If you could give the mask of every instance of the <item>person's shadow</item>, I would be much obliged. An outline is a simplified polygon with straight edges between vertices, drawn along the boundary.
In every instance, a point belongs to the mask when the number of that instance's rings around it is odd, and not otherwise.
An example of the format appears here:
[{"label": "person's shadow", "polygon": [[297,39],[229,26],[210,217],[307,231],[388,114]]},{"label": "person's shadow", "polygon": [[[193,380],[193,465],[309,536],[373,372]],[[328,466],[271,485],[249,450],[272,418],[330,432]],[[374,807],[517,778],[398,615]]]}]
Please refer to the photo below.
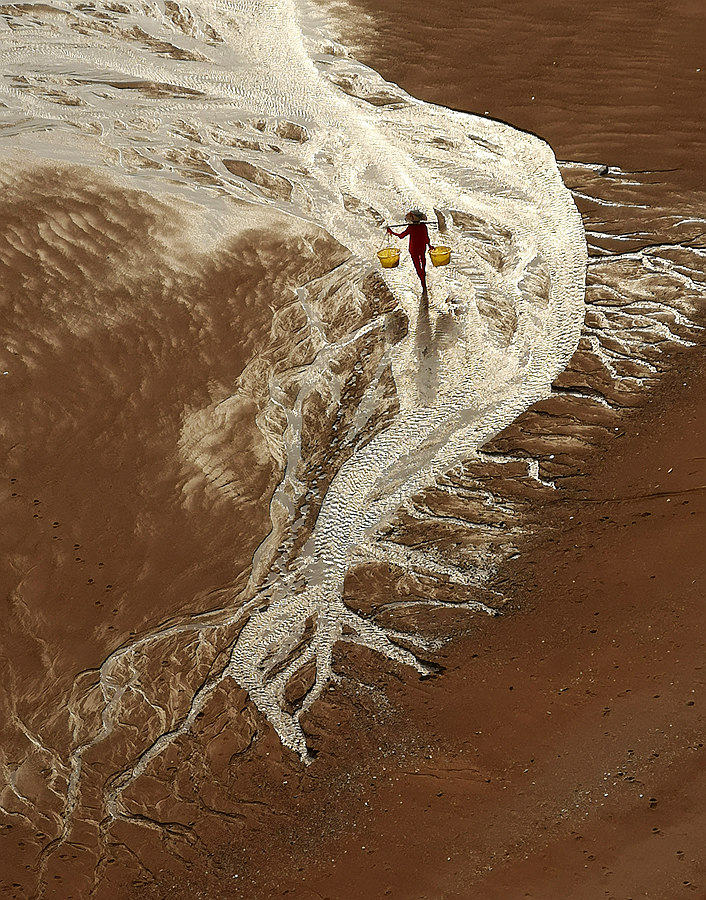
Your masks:
[{"label": "person's shadow", "polygon": [[417,357],[417,389],[420,402],[425,406],[433,406],[438,395],[440,361],[444,346],[449,346],[457,337],[457,323],[452,313],[439,313],[435,318],[433,329],[429,309],[428,295],[422,294],[420,301],[416,327],[415,346]]}]

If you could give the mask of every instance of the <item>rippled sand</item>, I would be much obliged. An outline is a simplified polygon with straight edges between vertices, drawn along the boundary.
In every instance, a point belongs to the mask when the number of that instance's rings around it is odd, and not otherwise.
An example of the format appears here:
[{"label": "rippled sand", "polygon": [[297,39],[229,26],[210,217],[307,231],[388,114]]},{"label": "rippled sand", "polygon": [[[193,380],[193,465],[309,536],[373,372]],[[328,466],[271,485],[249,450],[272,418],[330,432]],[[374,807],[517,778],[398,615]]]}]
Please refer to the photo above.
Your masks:
[{"label": "rippled sand", "polygon": [[[416,136],[414,101],[329,49],[317,63],[333,72],[327,109],[355,111],[345,139],[375,121],[397,155],[416,154],[413,168],[361,169],[373,184],[346,179],[350,148],[317,137],[316,124],[286,110],[235,122],[232,95],[214,114],[221,128],[206,133],[187,120],[193,103],[206,118],[213,84],[202,72],[221,53],[222,34],[196,25],[188,9],[166,3],[160,36],[145,24],[116,25],[134,11],[118,5],[70,13],[22,6],[3,12],[16,42],[57,16],[48,44],[67,27],[90,42],[114,40],[116,68],[69,79],[64,71],[16,78],[7,95],[40,119],[54,106],[61,128],[14,123],[3,172],[2,418],[4,531],[2,589],[9,602],[2,652],[5,662],[2,819],[12,852],[2,874],[9,897],[165,896],[167,891],[232,897],[251,857],[246,891],[271,897],[257,853],[271,841],[281,861],[285,833],[314,853],[320,844],[309,804],[301,826],[313,830],[310,842],[278,823],[297,816],[299,792],[312,797],[319,817],[360,762],[356,745],[369,725],[391,755],[396,745],[394,706],[394,682],[415,698],[424,677],[438,673],[448,639],[480,629],[478,614],[495,613],[507,603],[502,565],[516,557],[533,526],[532,508],[581,493],[584,466],[660,381],[673,354],[696,345],[704,294],[703,211],[694,195],[666,193],[660,174],[630,173],[605,157],[560,167],[583,215],[589,249],[586,320],[579,336],[583,259],[575,213],[543,144],[492,125],[465,145],[475,164],[453,168],[465,122],[432,110]],[[420,304],[409,267],[381,275],[371,264],[381,222],[412,196],[404,178],[448,167],[446,187],[418,186],[447,221],[458,257],[455,269],[431,273],[431,304]],[[533,399],[545,398],[510,427],[495,434]],[[166,104],[168,118],[145,115],[154,100]],[[534,181],[521,170],[534,155],[540,162]],[[488,141],[510,135],[504,152]],[[328,812],[339,830],[347,813]],[[132,52],[143,61],[126,72]]]}]

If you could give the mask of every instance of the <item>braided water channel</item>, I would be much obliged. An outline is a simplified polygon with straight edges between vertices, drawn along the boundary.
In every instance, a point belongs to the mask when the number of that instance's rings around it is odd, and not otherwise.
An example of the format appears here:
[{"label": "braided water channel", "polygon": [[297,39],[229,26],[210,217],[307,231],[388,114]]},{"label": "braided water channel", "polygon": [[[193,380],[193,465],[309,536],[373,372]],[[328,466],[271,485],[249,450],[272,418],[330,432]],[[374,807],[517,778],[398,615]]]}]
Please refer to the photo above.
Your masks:
[{"label": "braided water channel", "polygon": [[[87,791],[84,757],[125,727],[138,706],[154,714],[139,748],[104,781],[102,832],[116,819],[129,818],[122,796],[154,759],[190,727],[225,678],[238,683],[288,747],[308,763],[310,756],[300,718],[333,679],[332,650],[341,640],[356,643],[426,675],[431,668],[413,652],[425,639],[383,627],[345,606],[342,587],[350,566],[372,553],[377,532],[404,503],[470,457],[529,405],[546,396],[577,346],[584,316],[586,246],[581,220],[549,147],[540,139],[493,121],[421,103],[351,59],[325,35],[310,8],[282,3],[120,4],[24,6],[2,16],[11,34],[3,46],[4,148],[27,153],[39,164],[53,160],[85,164],[150,194],[162,191],[204,208],[215,222],[243,230],[270,211],[325,230],[347,254],[331,271],[307,283],[291,285],[286,305],[304,315],[309,358],[297,366],[250,364],[254,379],[266,379],[266,396],[257,419],[263,437],[282,463],[282,478],[269,502],[272,530],[256,552],[248,585],[221,593],[218,608],[128,640],[96,667],[96,678],[87,691],[78,680],[67,707],[74,739],[68,758],[48,749],[52,784],[65,784],[66,798],[56,835],[43,851],[44,864],[69,837]],[[371,267],[384,221],[396,221],[411,204],[425,208],[454,252],[452,265],[430,273],[430,303],[423,303],[410,265],[373,277]],[[153,650],[176,635],[188,636],[197,687],[171,705],[153,695],[145,663]],[[214,460],[189,451],[200,415],[184,411],[184,465],[213,472]],[[364,321],[331,321],[336,297],[341,305],[372,310]],[[295,707],[285,699],[289,681],[306,668],[313,673]],[[440,567],[453,582],[478,581],[479,573]],[[234,402],[250,391],[247,368],[230,398]],[[476,601],[455,605],[492,614],[495,610]],[[206,234],[194,224],[193,244],[204,247]]]}]

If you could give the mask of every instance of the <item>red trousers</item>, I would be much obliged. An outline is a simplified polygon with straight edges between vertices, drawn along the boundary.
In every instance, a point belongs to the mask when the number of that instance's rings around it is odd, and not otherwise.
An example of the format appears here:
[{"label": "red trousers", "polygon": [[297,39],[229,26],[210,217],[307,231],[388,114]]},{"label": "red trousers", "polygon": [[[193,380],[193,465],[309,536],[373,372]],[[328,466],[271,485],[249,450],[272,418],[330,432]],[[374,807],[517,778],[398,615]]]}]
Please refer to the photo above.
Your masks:
[{"label": "red trousers", "polygon": [[430,244],[428,232],[426,225],[422,223],[411,223],[401,232],[396,232],[388,227],[387,232],[401,238],[409,235],[409,251],[416,271],[422,285],[423,291],[427,291],[425,270],[426,264],[426,249]]},{"label": "red trousers", "polygon": [[423,288],[426,292],[426,276],[425,272],[426,258],[424,251],[420,253],[412,253],[410,249],[410,254],[415,268]]}]

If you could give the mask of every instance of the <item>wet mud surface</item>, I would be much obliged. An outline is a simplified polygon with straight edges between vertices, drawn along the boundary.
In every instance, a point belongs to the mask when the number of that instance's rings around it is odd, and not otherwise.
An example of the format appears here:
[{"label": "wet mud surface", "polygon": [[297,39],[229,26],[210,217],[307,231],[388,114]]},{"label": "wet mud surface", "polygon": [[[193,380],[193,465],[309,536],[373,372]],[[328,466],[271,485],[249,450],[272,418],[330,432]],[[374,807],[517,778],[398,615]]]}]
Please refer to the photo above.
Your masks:
[{"label": "wet mud surface", "polygon": [[[556,18],[557,66],[607,53],[590,105],[586,74],[544,75],[546,56],[516,68],[463,31],[441,45],[420,10],[419,27],[369,43],[379,59],[365,59],[424,99],[482,112],[457,72],[474,64],[468,48],[494,61],[480,66],[491,114],[549,137],[582,214],[589,250],[586,317],[576,353],[547,396],[438,481],[411,497],[378,533],[366,556],[347,572],[342,601],[355,622],[392,634],[398,661],[349,638],[345,625],[331,655],[331,681],[314,703],[315,663],[299,664],[317,618],[267,661],[270,677],[283,679],[285,714],[299,716],[310,764],[285,747],[256,704],[226,671],[229,649],[248,622],[233,605],[250,580],[254,553],[278,521],[268,504],[290,462],[281,435],[292,424],[269,401],[275,371],[283,410],[301,403],[301,457],[295,461],[307,494],[300,496],[283,562],[297,556],[313,529],[331,479],[353,453],[339,435],[355,425],[361,446],[383,431],[399,408],[391,371],[381,363],[411,325],[376,274],[350,293],[349,252],[318,227],[263,213],[262,225],[218,242],[217,254],[190,240],[197,211],[187,201],[156,199],[84,168],[14,161],[3,179],[2,506],[2,864],[0,886],[8,898],[701,897],[704,886],[704,206],[691,171],[702,168],[703,121],[688,72],[698,50],[687,41],[678,72],[666,63],[675,35],[696,35],[704,17],[687,3],[652,31],[651,57],[637,31],[626,96],[616,95],[621,9],[580,28]],[[433,298],[414,323],[420,397],[438,387],[440,356],[454,336],[454,309]],[[336,368],[337,411],[321,395],[301,393],[303,372],[316,359],[316,308],[325,308],[330,341],[363,329]],[[535,119],[517,83],[571,88],[561,104],[546,93]],[[274,199],[288,197],[288,185],[233,165]],[[548,13],[529,7],[515,18],[515,39]],[[379,406],[363,428],[359,408],[373,382]],[[488,320],[505,327],[507,314],[478,294]],[[267,546],[255,561],[264,572],[276,556]],[[657,87],[645,76],[651,59],[662,75]],[[312,306],[301,304],[297,288],[306,283]]]},{"label": "wet mud surface", "polygon": [[461,0],[438,7],[414,6],[395,0],[372,4],[357,0],[355,14],[343,15],[342,34],[355,46],[358,57],[423,100],[501,119],[545,138],[561,159],[599,162],[627,169],[658,171],[664,184],[702,191],[706,157],[703,41],[706,28],[702,6],[692,0],[680,0],[668,7],[651,2],[637,10],[629,4],[603,2],[569,6],[543,0],[525,0],[502,10],[491,2],[476,3],[472,10]]},{"label": "wet mud surface", "polygon": [[[699,345],[697,247],[685,222],[682,241],[665,242],[661,228],[670,213],[656,209],[649,249],[607,255],[597,245],[589,267],[586,322],[578,351],[547,399],[528,410],[469,461],[407,504],[379,535],[378,558],[349,572],[344,598],[351,611],[396,634],[437,676],[429,679],[344,640],[333,652],[331,687],[300,717],[314,762],[307,767],[281,743],[243,689],[225,679],[183,728],[187,703],[242,626],[223,618],[205,643],[196,636],[206,608],[220,608],[269,527],[261,499],[280,480],[254,418],[264,398],[255,368],[251,405],[229,409],[227,383],[247,375],[248,347],[311,358],[311,350],[289,339],[300,311],[256,317],[258,291],[271,298],[269,271],[276,257],[283,282],[321,277],[321,257],[347,258],[323,233],[297,234],[234,241],[216,262],[190,254],[168,280],[150,284],[149,271],[166,263],[157,249],[178,240],[178,219],[141,195],[110,193],[110,215],[98,220],[97,188],[74,170],[71,183],[42,174],[44,255],[61,232],[66,279],[43,291],[41,270],[13,257],[15,321],[34,337],[5,364],[26,367],[26,391],[8,393],[5,501],[13,512],[5,539],[7,723],[4,843],[12,848],[5,884],[13,897],[250,896],[466,896],[474,884],[489,896],[511,895],[519,878],[537,898],[564,891],[578,872],[617,889],[638,864],[647,884],[698,886],[698,806],[678,786],[686,772],[698,797],[701,571],[697,549],[703,536],[701,418],[691,390],[704,381],[694,355]],[[99,299],[113,314],[99,327],[76,327],[95,298],[92,261],[109,253],[116,259]],[[564,173],[578,194],[616,198],[635,189],[580,168]],[[30,251],[31,216],[39,217],[18,186],[7,218],[23,253]],[[326,444],[312,439],[331,424],[312,407],[306,456],[313,470],[328,469]],[[121,706],[119,727],[95,727],[126,678],[135,699]],[[288,683],[286,700],[295,710],[313,684],[314,668],[303,666]],[[174,729],[174,739],[137,770],[133,766],[153,736]],[[231,455],[215,436],[249,462],[224,468]],[[199,304],[185,309],[176,299],[198,292]],[[643,837],[659,842],[664,854],[643,848]],[[643,708],[647,698],[661,711],[659,721]],[[413,867],[406,858],[417,840],[421,849]],[[471,611],[479,602],[502,618]],[[405,333],[392,316],[390,338]],[[675,405],[684,427],[671,427]],[[459,584],[458,571],[477,573]],[[74,227],[73,255],[65,248]]]}]

